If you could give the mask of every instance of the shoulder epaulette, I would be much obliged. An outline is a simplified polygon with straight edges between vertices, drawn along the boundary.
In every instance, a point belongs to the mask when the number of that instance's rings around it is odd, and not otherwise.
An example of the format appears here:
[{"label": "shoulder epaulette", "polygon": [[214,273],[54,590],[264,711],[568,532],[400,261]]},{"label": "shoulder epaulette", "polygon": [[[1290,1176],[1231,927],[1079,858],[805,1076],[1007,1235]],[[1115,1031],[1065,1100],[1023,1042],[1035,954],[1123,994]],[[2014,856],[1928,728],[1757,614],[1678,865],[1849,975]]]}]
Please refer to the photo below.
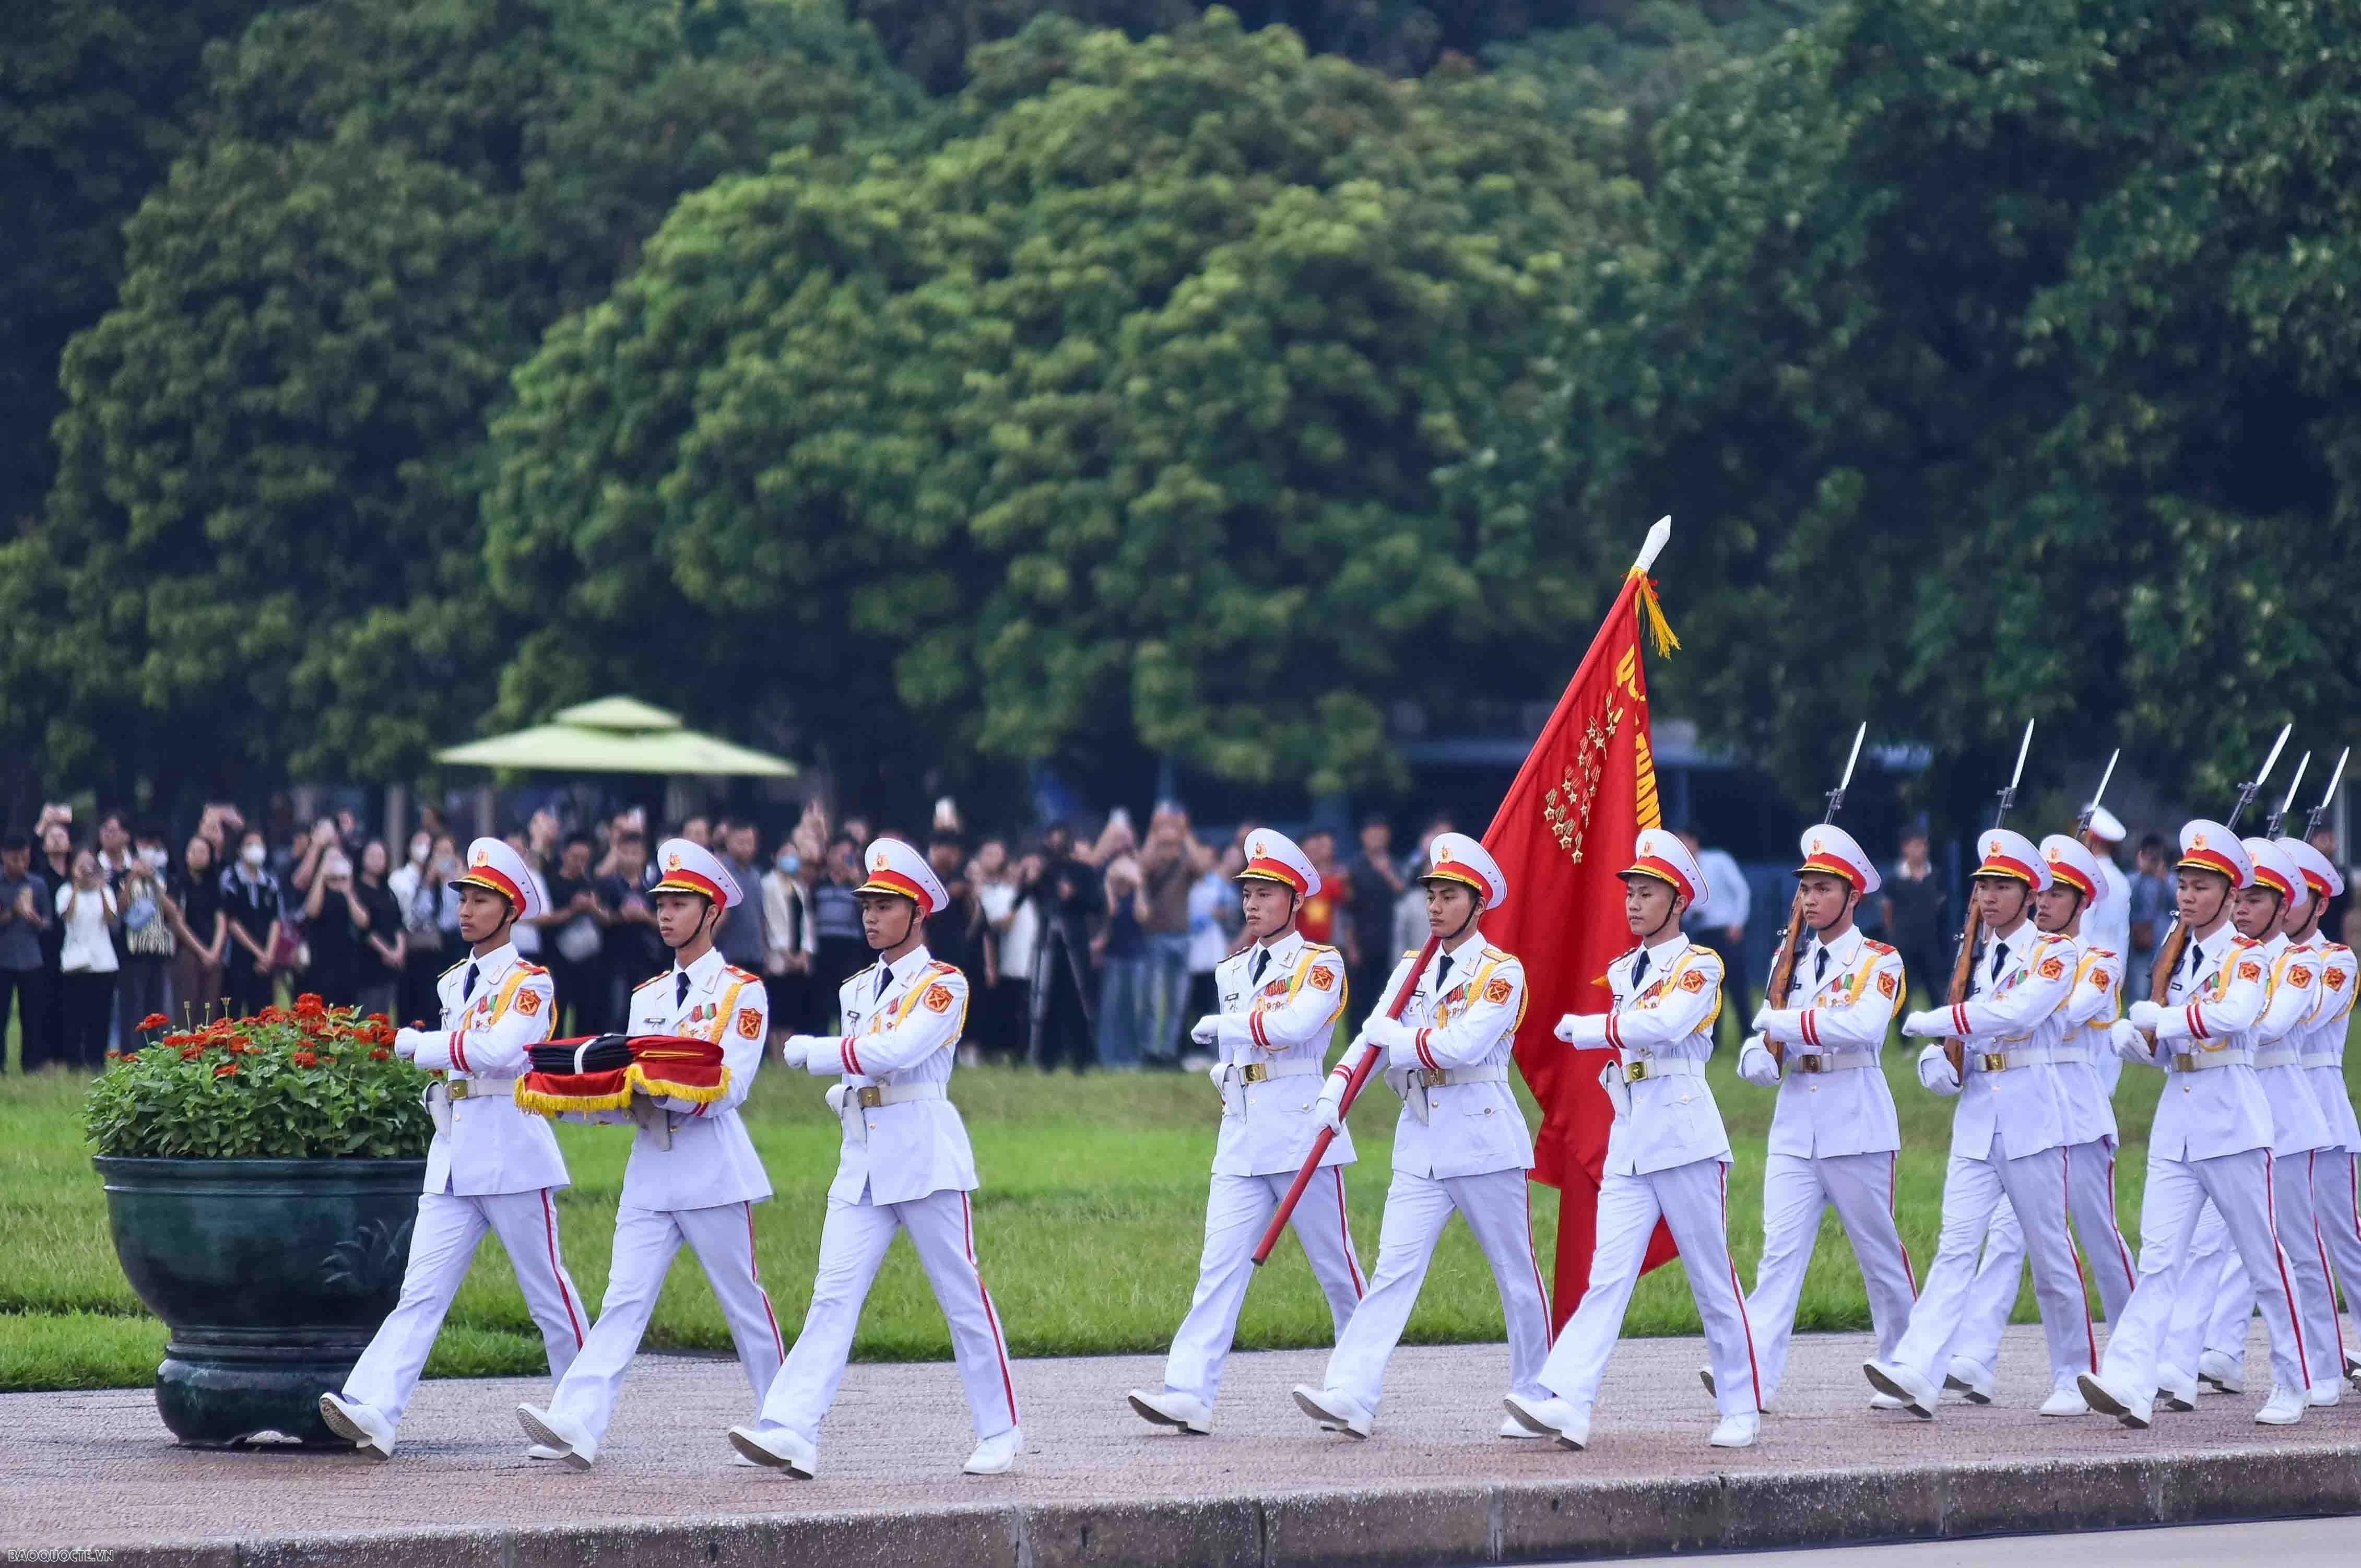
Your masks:
[{"label": "shoulder epaulette", "polygon": [[1333,945],[1315,943],[1307,940],[1305,945],[1308,951],[1314,953],[1334,954],[1339,950]]},{"label": "shoulder epaulette", "polygon": [[939,975],[944,975],[961,972],[958,966],[945,961],[937,960],[931,962],[925,972]]},{"label": "shoulder epaulette", "polygon": [[1516,956],[1503,949],[1488,944],[1482,949],[1485,955],[1497,962],[1518,961]]},{"label": "shoulder epaulette", "polygon": [[724,970],[743,981],[752,982],[759,981],[760,977],[750,971],[737,966],[725,964]]},{"label": "shoulder epaulette", "polygon": [[2095,947],[2085,948],[2087,955],[2093,958],[2107,959],[2114,959],[2121,956],[2113,950]]},{"label": "shoulder epaulette", "polygon": [[548,971],[546,968],[519,959],[515,967],[518,970],[527,975],[546,975]]},{"label": "shoulder epaulette", "polygon": [[1880,955],[1889,955],[1898,951],[1894,946],[1863,937],[1863,948]]},{"label": "shoulder epaulette", "polygon": [[2259,942],[2242,934],[2234,934],[2233,941],[2231,945],[2232,948],[2259,946]]},{"label": "shoulder epaulette", "polygon": [[636,984],[633,988],[634,993],[639,990],[647,988],[667,978],[672,971],[666,970]]},{"label": "shoulder epaulette", "polygon": [[1631,959],[1640,951],[1639,947],[1625,950],[1609,960],[1608,966],[1610,970],[1616,966]]},{"label": "shoulder epaulette", "polygon": [[1405,950],[1401,955],[1401,959],[1414,960],[1420,956],[1422,949],[1414,948]]},{"label": "shoulder epaulette", "polygon": [[1721,957],[1716,949],[1693,942],[1689,946],[1689,952],[1701,954],[1721,963]]},{"label": "shoulder epaulette", "polygon": [[470,957],[464,956],[459,959],[449,966],[437,976],[438,982],[442,979],[450,975],[470,961]]},{"label": "shoulder epaulette", "polygon": [[845,983],[866,975],[877,969],[879,965],[875,960],[869,965],[864,967],[847,978]]}]

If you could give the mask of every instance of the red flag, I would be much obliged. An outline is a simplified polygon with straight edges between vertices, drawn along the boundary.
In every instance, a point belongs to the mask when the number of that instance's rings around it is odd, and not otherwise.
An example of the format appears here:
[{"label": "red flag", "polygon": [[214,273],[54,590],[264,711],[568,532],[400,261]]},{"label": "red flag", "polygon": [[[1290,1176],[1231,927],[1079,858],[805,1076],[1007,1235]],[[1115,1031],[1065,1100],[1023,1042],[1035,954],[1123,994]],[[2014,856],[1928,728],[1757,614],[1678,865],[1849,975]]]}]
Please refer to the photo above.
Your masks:
[{"label": "red flag", "polygon": [[[1598,1079],[1609,1055],[1569,1048],[1553,1033],[1562,1014],[1605,1012],[1612,999],[1604,977],[1610,959],[1631,948],[1618,874],[1631,863],[1637,832],[1660,823],[1640,640],[1643,615],[1660,653],[1676,646],[1642,569],[1634,568],[1482,839],[1510,882],[1510,897],[1485,924],[1486,938],[1523,959],[1529,1003],[1514,1047],[1515,1060],[1544,1112],[1532,1179],[1561,1190],[1561,1209],[1553,1293],[1554,1324],[1563,1327],[1586,1290],[1595,1238],[1596,1208],[1613,1109]],[[1667,1232],[1660,1223],[1642,1266],[1652,1268],[1676,1255]]]}]

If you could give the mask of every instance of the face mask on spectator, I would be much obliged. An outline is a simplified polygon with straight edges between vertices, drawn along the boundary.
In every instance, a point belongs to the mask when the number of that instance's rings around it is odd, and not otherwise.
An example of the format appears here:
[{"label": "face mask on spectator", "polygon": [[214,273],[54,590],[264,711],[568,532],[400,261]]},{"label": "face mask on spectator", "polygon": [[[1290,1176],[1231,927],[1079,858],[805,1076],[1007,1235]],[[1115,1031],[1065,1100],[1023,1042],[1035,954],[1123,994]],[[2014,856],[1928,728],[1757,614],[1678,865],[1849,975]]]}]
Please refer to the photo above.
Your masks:
[{"label": "face mask on spectator", "polygon": [[248,867],[258,869],[262,866],[267,857],[266,849],[260,845],[247,845],[241,850],[240,858]]},{"label": "face mask on spectator", "polygon": [[151,869],[159,872],[166,868],[169,859],[167,851],[160,847],[151,846],[141,850],[141,857]]},{"label": "face mask on spectator", "polygon": [[414,862],[424,862],[432,850],[432,840],[423,835],[412,839],[409,853],[411,861]]},{"label": "face mask on spectator", "polygon": [[799,855],[793,850],[785,850],[778,854],[775,861],[778,870],[785,874],[793,875],[798,872],[801,863]]}]

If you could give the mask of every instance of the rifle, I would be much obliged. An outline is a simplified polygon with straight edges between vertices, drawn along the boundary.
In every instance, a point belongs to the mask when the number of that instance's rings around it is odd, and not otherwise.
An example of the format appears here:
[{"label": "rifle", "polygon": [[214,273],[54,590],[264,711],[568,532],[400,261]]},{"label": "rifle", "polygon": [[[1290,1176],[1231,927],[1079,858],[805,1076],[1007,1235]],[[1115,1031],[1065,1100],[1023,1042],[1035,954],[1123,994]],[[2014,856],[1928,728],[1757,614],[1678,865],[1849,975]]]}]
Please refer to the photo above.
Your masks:
[{"label": "rifle", "polygon": [[[1800,956],[1804,928],[1804,895],[1799,885],[1793,901],[1789,921],[1782,938],[1765,991],[1765,1001],[1772,1009],[1784,1009],[1792,988],[1794,972]],[[1841,806],[1865,737],[1865,720],[1859,727],[1839,784],[1826,795],[1828,806],[1822,824],[1832,824]],[[1765,1040],[1765,1047],[1774,1061],[1784,1065],[1784,1047],[1776,1041]]]},{"label": "rifle", "polygon": [[2076,836],[2078,841],[2086,841],[2092,824],[2120,756],[2120,747],[2112,753],[2094,794],[2078,816]]},{"label": "rifle", "polygon": [[[2171,978],[2179,966],[2188,940],[2188,931],[2176,908],[2174,920],[2158,948],[2151,970],[2150,997],[2161,1003],[2168,993]],[[2283,726],[2255,780],[2239,784],[2237,798],[2225,826],[2235,833],[2239,818],[2256,796],[2275,763],[2292,729],[2291,723]],[[2154,1036],[2147,1036],[2152,1049]]]},{"label": "rifle", "polygon": [[2352,749],[2348,746],[2341,753],[2321,801],[2310,811],[2305,832],[2306,842],[2317,835],[2322,822],[2341,782]]},{"label": "rifle", "polygon": [[[1968,912],[1949,984],[1949,1001],[1955,1005],[1969,1000],[1977,945],[1982,928],[1980,913],[1971,885],[1966,901]],[[2035,721],[2029,718],[2021,738],[2019,752],[2008,784],[2000,792],[1993,828],[2001,828],[2013,805],[2029,747]],[[1964,1074],[1964,1042],[1957,1037],[1946,1037],[1942,1048],[1956,1075]]]},{"label": "rifle", "polygon": [[2301,758],[2280,806],[2269,813],[2266,819],[2265,838],[2275,841],[2281,837],[2284,819],[2292,804],[2308,767],[2312,753],[2308,750]]}]

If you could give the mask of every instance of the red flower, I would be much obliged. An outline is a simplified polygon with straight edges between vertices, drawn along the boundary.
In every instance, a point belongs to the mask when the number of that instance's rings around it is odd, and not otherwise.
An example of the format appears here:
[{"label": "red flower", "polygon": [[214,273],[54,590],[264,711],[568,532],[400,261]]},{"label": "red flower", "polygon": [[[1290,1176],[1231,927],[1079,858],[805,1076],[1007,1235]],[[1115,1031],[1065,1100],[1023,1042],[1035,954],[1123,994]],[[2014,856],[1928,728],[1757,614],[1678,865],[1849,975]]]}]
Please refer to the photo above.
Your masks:
[{"label": "red flower", "polygon": [[214,1069],[214,1076],[217,1080],[234,1075],[238,1072],[238,1064],[233,1061],[220,1064]]},{"label": "red flower", "polygon": [[380,1012],[374,1012],[367,1014],[367,1022],[378,1025],[384,1025],[390,1022],[387,1015]]},{"label": "red flower", "polygon": [[313,1051],[307,1049],[298,1049],[292,1055],[292,1060],[297,1066],[309,1069],[317,1066],[318,1058]]},{"label": "red flower", "polygon": [[300,993],[295,1002],[294,1008],[297,1014],[320,1014],[325,1013],[326,1007],[323,997],[318,993]]},{"label": "red flower", "polygon": [[120,1059],[122,1053],[116,1049],[110,1049],[105,1052],[107,1059]]},{"label": "red flower", "polygon": [[123,1054],[121,1059],[126,1065],[136,1062],[138,1058],[139,1052],[135,1051]]},{"label": "red flower", "polygon": [[197,1058],[204,1054],[204,1047],[200,1046],[191,1046],[181,1048],[181,1058],[185,1061]]},{"label": "red flower", "polygon": [[137,1026],[140,1031],[145,1031],[168,1027],[170,1020],[161,1013],[152,1013],[141,1020]]},{"label": "red flower", "polygon": [[369,1052],[369,1059],[376,1060],[382,1060],[389,1059],[392,1054],[390,1050],[381,1047],[374,1049]]}]

